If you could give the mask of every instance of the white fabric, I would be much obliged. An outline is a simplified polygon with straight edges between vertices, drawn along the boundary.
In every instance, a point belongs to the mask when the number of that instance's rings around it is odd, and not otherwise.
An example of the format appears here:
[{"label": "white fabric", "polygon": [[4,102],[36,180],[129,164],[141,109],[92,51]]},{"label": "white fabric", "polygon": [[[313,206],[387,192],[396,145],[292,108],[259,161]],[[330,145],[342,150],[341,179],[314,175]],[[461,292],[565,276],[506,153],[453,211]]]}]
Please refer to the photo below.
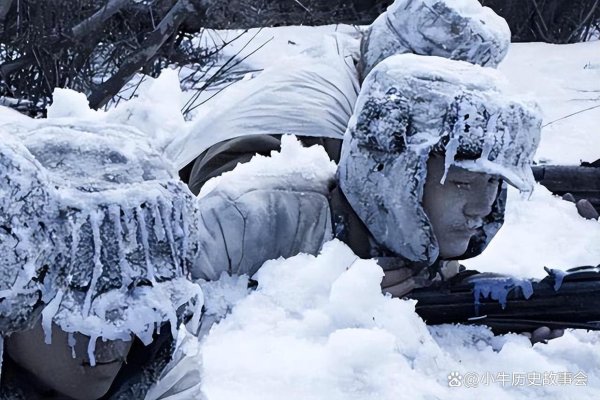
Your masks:
[{"label": "white fabric", "polygon": [[[328,36],[320,48],[309,49],[306,53],[288,59],[283,63],[266,69],[254,79],[239,83],[224,91],[214,99],[210,114],[202,116],[188,133],[172,143],[166,149],[166,154],[169,159],[174,160],[178,167],[182,168],[211,146],[222,141],[241,136],[260,134],[290,134],[308,136],[342,138],[353,110],[359,89],[356,70],[348,41],[353,39],[339,36]],[[354,48],[359,47],[354,42]]]}]

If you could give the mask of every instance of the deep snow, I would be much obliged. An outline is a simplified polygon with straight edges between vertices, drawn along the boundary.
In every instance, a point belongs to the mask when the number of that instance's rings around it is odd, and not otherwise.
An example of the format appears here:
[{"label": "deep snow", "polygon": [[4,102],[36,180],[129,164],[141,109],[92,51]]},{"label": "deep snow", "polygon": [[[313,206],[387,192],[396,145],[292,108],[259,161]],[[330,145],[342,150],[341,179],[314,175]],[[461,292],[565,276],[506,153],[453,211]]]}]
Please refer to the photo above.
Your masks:
[{"label": "deep snow", "polygon": [[[198,352],[188,356],[185,368],[196,365],[202,370],[204,389],[209,399],[384,399],[400,398],[431,399],[475,398],[512,399],[546,398],[551,399],[597,399],[600,395],[600,334],[573,330],[547,344],[531,346],[527,338],[517,335],[494,336],[484,327],[455,326],[427,327],[413,311],[414,302],[389,298],[380,293],[381,270],[374,261],[359,260],[339,241],[330,242],[319,257],[305,255],[267,262],[255,278],[260,282],[257,290],[247,295],[244,278],[222,280],[205,289],[206,305],[216,313],[231,313],[209,333]],[[600,222],[580,219],[573,204],[562,201],[538,185],[531,199],[522,198],[515,190],[510,192],[505,226],[483,255],[464,264],[482,270],[512,273],[522,276],[543,276],[543,266],[564,268],[600,262]],[[499,66],[517,91],[530,95],[540,101],[547,123],[598,103],[600,84],[600,41],[575,45],[513,44],[505,61]],[[155,146],[162,150],[175,132],[182,133],[190,126],[177,111],[187,96],[174,87],[174,73],[166,73],[162,78],[144,85],[140,98],[104,113],[89,112],[82,99],[65,92],[59,94],[48,116],[130,123],[150,135]],[[546,126],[536,159],[547,162],[576,164],[581,160],[592,161],[600,157],[600,132],[596,131],[600,113],[600,107]],[[279,60],[313,45],[331,28],[289,27],[263,30],[256,38],[277,37],[247,61],[257,67],[277,64]],[[1,124],[9,122],[28,124],[23,118],[0,107]],[[586,375],[585,385],[565,384],[581,371]],[[216,108],[219,95],[197,116]],[[472,384],[477,373],[477,388],[464,387]],[[462,387],[449,387],[449,382],[459,382]],[[344,27],[339,29],[352,32],[354,28]]]}]

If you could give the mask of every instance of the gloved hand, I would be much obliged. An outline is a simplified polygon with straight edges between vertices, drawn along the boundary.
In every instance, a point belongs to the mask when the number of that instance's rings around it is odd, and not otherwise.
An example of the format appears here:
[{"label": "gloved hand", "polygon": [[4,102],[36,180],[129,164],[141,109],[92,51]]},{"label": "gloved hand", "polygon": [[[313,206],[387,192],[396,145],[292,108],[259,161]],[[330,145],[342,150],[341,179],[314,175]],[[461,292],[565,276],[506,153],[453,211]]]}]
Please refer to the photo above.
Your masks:
[{"label": "gloved hand", "polygon": [[[427,287],[432,282],[429,278],[429,272],[425,269],[415,275],[413,271],[409,268],[394,268],[387,267],[385,259],[378,259],[379,263],[384,270],[384,277],[381,284],[383,293],[389,293],[394,297],[401,298],[416,288]],[[443,261],[440,267],[440,272],[445,280],[449,279],[456,275],[461,269],[461,265],[456,261]],[[434,282],[442,278],[439,275],[435,277]]]},{"label": "gloved hand", "polygon": [[529,338],[532,344],[539,343],[546,343],[550,340],[563,336],[564,332],[564,329],[554,329],[552,330],[548,327],[544,326],[534,330],[533,332],[525,332],[521,334]]}]

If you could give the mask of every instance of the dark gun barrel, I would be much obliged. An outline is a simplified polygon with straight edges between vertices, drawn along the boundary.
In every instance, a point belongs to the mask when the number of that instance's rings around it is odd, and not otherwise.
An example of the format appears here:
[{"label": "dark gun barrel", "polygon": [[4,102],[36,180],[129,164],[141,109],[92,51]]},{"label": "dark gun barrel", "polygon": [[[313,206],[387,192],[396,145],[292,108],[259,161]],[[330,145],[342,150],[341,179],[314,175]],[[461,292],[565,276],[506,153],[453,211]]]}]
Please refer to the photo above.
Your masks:
[{"label": "dark gun barrel", "polygon": [[563,195],[570,192],[576,200],[587,199],[594,207],[600,213],[600,159],[592,163],[584,163],[580,166],[548,165],[536,165],[531,167],[536,181],[543,185],[554,194]]},{"label": "dark gun barrel", "polygon": [[449,281],[433,285],[427,288],[417,289],[410,293],[407,297],[417,300],[416,311],[429,325],[450,323],[489,325],[496,334],[511,332],[519,333],[529,331],[544,326],[554,329],[570,328],[594,330],[600,330],[600,265],[574,268],[566,272],[547,269],[548,276],[541,280],[525,280],[503,275],[464,271]]}]

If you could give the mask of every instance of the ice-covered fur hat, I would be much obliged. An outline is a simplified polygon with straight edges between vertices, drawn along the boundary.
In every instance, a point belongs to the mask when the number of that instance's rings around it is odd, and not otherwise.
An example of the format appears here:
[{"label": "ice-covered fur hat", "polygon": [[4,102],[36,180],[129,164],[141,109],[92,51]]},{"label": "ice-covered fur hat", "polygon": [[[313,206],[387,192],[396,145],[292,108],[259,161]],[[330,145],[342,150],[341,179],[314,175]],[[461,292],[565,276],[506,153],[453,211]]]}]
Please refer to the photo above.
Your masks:
[{"label": "ice-covered fur hat", "polygon": [[193,233],[189,226],[194,218],[194,198],[168,163],[147,142],[141,133],[125,126],[96,123],[52,123],[48,121],[10,127],[10,135],[7,128],[0,128],[0,336],[31,327],[42,313],[42,325],[47,329],[52,321],[68,332],[80,332],[93,338],[128,339],[134,334],[147,344],[163,322],[169,321],[174,332],[181,320],[193,315],[198,319],[203,300],[200,287],[187,279],[189,254],[193,253]]},{"label": "ice-covered fur hat", "polygon": [[[406,54],[391,57],[379,64],[367,77],[363,85],[343,143],[338,173],[341,188],[355,211],[367,227],[377,242],[396,254],[413,261],[433,263],[438,255],[438,245],[422,205],[423,190],[427,172],[427,161],[432,152],[446,155],[446,169],[453,164],[473,171],[499,175],[522,191],[531,191],[534,183],[530,165],[539,141],[541,121],[538,107],[515,98],[502,89],[503,80],[496,70],[442,58]],[[500,227],[503,214],[501,195],[480,231],[472,240],[466,255],[473,256],[479,253]]]},{"label": "ice-covered fur hat", "polygon": [[484,7],[476,0],[396,0],[387,10],[375,20],[366,33],[361,45],[361,59],[360,68],[362,77],[366,76],[376,64],[391,55],[409,53],[424,55],[431,55],[474,63],[485,66],[494,67],[500,63],[507,53],[511,38],[510,30],[505,20],[496,14],[489,7]]}]

